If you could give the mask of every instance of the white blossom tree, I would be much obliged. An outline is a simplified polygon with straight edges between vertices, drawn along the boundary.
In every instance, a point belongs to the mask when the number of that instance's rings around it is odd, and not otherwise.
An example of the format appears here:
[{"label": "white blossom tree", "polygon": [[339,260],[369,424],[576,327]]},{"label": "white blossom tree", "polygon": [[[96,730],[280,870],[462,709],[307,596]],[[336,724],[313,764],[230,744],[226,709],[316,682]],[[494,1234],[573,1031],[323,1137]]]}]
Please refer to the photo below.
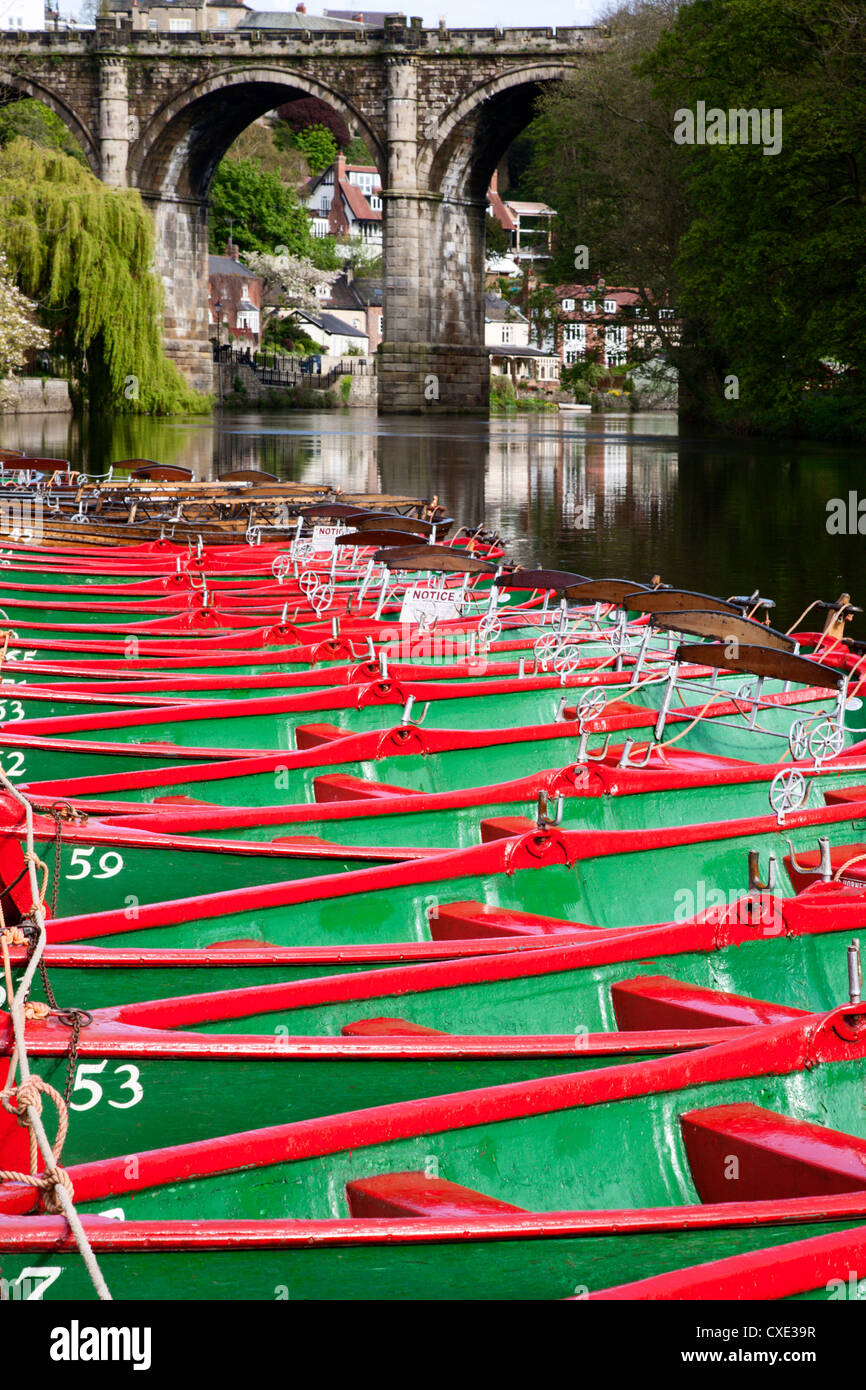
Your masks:
[{"label": "white blossom tree", "polygon": [[0,250],[0,379],[22,368],[25,364],[28,351],[41,349],[49,346],[49,335],[37,322],[35,316],[35,306],[18,288],[14,282],[4,253]]},{"label": "white blossom tree", "polygon": [[246,264],[263,281],[262,302],[263,324],[275,316],[287,317],[300,310],[312,314],[319,313],[320,302],[316,295],[317,288],[333,284],[340,272],[322,270],[314,265],[310,259],[294,256],[284,248],[279,248],[275,254],[251,253],[246,256]]}]

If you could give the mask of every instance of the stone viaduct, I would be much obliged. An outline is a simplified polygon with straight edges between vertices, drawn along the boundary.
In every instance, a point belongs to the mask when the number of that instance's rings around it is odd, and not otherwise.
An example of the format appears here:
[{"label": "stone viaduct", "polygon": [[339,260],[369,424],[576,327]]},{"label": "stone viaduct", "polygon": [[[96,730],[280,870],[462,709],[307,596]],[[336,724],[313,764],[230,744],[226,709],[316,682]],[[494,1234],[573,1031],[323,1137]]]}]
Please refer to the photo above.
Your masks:
[{"label": "stone viaduct", "polygon": [[511,142],[531,118],[535,100],[546,84],[563,79],[606,41],[598,29],[424,30],[420,20],[389,15],[383,29],[355,33],[257,30],[156,34],[117,26],[114,19],[99,19],[94,31],[17,34],[0,36],[0,94],[30,96],[49,105],[75,134],[94,172],[108,185],[136,187],[152,210],[157,228],[158,266],[166,291],[165,341],[168,352],[195,386],[211,390],[212,372],[207,313],[208,192],[216,167],[230,144],[254,119],[297,96],[314,95],[334,107],[373,152],[383,186],[385,340],[379,350],[379,408],[390,413],[484,409],[488,395],[488,363],[484,343],[483,290],[485,196],[490,175]]}]

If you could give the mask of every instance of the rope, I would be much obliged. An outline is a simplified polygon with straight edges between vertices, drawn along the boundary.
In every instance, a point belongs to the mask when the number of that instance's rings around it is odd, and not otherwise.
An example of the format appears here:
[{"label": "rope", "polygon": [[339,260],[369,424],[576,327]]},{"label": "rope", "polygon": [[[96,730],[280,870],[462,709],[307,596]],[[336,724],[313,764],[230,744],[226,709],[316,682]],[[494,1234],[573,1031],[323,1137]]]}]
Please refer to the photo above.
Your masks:
[{"label": "rope", "polygon": [[800,616],[787,630],[785,635],[789,636],[800,627],[801,624],[812,610],[817,606],[820,600],[815,600],[806,608]]},{"label": "rope", "polygon": [[[35,1091],[27,1087],[28,1082],[41,1080],[32,1076],[27,1055],[24,1022],[26,1001],[46,944],[45,918],[36,873],[37,857],[34,852],[33,809],[31,804],[12,783],[0,767],[0,782],[24,810],[26,819],[28,872],[33,899],[33,913],[38,934],[34,948],[14,996],[9,996],[9,1009],[13,1025],[14,1047],[7,1078],[7,1088],[11,1088],[17,1070],[19,1078],[17,1097],[19,1117],[22,1110],[45,1164],[45,1176],[51,1180],[52,1199],[65,1218],[98,1297],[101,1301],[111,1301],[111,1296],[74,1204],[41,1118],[41,1106],[31,1102],[39,1099]],[[61,1106],[58,1106],[58,1137],[61,1129]]]},{"label": "rope", "polygon": [[834,873],[832,881],[836,882],[840,881],[843,874],[852,864],[866,860],[866,852],[864,852],[852,857],[843,863],[841,867]]}]

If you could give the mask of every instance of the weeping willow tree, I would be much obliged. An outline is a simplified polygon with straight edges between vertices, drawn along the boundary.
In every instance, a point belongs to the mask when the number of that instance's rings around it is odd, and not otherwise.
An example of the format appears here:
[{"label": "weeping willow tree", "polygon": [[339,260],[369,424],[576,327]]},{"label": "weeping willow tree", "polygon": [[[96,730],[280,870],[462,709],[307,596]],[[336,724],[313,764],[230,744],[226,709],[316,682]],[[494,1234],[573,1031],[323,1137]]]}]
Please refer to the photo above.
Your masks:
[{"label": "weeping willow tree", "polygon": [[153,414],[196,413],[209,408],[209,399],[192,390],[165,355],[162,343],[163,289],[154,271],[154,228],[137,191],[108,189],[74,158],[17,137],[0,150],[0,245],[18,285],[38,306],[40,317],[51,333],[54,346],[71,363],[81,396],[90,408]]}]

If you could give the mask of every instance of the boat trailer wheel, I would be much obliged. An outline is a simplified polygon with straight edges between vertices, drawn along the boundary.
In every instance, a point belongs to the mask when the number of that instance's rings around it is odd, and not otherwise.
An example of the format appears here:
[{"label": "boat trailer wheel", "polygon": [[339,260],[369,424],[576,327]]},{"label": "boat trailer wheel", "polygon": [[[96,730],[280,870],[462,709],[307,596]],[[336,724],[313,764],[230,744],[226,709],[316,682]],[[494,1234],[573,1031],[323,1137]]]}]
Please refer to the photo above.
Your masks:
[{"label": "boat trailer wheel", "polygon": [[810,750],[810,743],[807,726],[805,720],[799,719],[792,723],[789,730],[788,743],[792,757],[797,761],[803,761],[807,756]]},{"label": "boat trailer wheel", "polygon": [[844,732],[837,724],[830,720],[825,720],[816,726],[809,739],[809,752],[816,761],[836,757],[841,751],[844,745]]},{"label": "boat trailer wheel", "polygon": [[786,814],[800,809],[804,804],[808,795],[808,785],[804,776],[798,769],[790,768],[777,773],[770,784],[769,799],[771,808],[780,818]]}]

